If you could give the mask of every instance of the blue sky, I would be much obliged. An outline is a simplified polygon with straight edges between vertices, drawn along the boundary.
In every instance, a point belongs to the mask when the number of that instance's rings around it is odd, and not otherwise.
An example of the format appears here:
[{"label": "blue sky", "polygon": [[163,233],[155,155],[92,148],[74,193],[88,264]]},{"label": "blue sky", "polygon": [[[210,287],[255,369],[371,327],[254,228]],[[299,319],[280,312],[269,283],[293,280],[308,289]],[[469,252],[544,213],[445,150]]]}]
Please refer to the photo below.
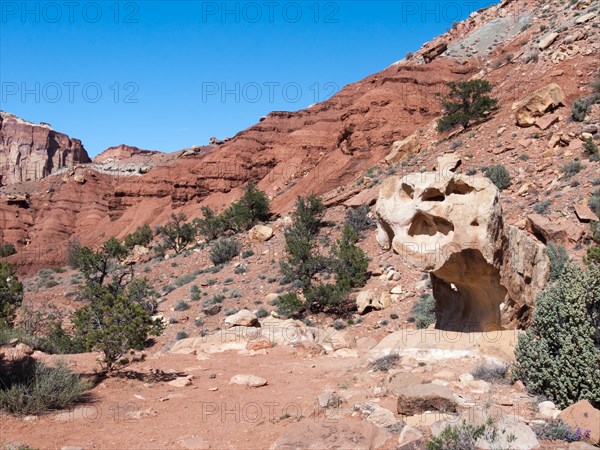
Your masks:
[{"label": "blue sky", "polygon": [[211,136],[228,137],[255,123],[272,110],[294,111],[323,100],[345,85],[383,69],[449,28],[452,22],[464,19],[471,12],[497,2],[489,0],[393,1],[251,1],[247,2],[199,1],[73,1],[28,2],[3,0],[0,4],[0,108],[34,122],[47,121],[57,130],[82,140],[89,153],[94,155],[110,146],[124,143],[142,148],[169,151],[207,143]]}]

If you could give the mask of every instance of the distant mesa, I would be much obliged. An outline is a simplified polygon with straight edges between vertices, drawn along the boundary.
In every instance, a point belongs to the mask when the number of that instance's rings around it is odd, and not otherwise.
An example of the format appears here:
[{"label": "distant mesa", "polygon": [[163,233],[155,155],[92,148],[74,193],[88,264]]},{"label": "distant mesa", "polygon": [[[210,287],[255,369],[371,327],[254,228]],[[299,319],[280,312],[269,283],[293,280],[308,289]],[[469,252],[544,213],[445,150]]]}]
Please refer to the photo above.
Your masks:
[{"label": "distant mesa", "polygon": [[93,158],[93,163],[99,163],[120,161],[132,158],[132,157],[141,156],[141,157],[162,154],[163,152],[152,150],[146,150],[124,144],[121,144],[117,146],[110,147]]}]

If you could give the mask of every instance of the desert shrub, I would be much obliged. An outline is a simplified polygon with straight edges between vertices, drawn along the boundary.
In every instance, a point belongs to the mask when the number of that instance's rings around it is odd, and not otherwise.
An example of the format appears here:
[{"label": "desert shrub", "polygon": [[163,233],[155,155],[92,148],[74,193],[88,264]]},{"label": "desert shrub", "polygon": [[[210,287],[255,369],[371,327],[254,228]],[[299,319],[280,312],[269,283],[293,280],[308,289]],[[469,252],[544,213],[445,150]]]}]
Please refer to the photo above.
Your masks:
[{"label": "desert shrub", "polygon": [[246,188],[242,197],[231,205],[223,214],[228,228],[236,232],[248,230],[259,222],[269,220],[270,214],[270,207],[268,198],[266,194],[258,189],[254,183],[249,183]]},{"label": "desert shrub", "polygon": [[349,226],[357,232],[360,237],[363,231],[367,230],[374,227],[375,223],[368,216],[370,209],[367,205],[362,205],[357,208],[350,208],[346,211],[346,215],[345,224]]},{"label": "desert shrub", "polygon": [[178,214],[171,214],[171,219],[163,226],[158,227],[158,232],[161,236],[163,240],[160,248],[167,249],[172,249],[177,254],[181,253],[185,248],[188,245],[194,242],[196,231],[190,223],[187,223],[187,217],[182,213]]},{"label": "desert shrub", "polygon": [[443,108],[443,115],[438,121],[437,126],[438,132],[443,132],[458,126],[462,126],[465,130],[472,122],[478,122],[486,118],[489,113],[498,109],[498,100],[487,95],[492,89],[492,85],[486,80],[477,79],[473,80],[456,82],[448,82],[449,93],[446,96],[438,95]]},{"label": "desert shrub", "polygon": [[348,325],[341,320],[337,319],[332,323],[332,327],[336,330],[339,331],[345,329],[347,326]]},{"label": "desert shrub", "polygon": [[254,255],[254,251],[252,249],[248,249],[243,251],[241,257],[244,259],[246,259]]},{"label": "desert shrub", "polygon": [[386,372],[393,368],[398,361],[400,360],[400,356],[396,353],[391,353],[382,357],[378,358],[372,363],[371,368],[374,372],[380,371],[384,371]]},{"label": "desert shrub", "polygon": [[77,375],[72,373],[65,362],[59,361],[53,368],[31,358],[23,359],[4,363],[0,375],[0,409],[15,415],[37,415],[48,411],[69,408],[78,402],[86,400],[85,392],[91,388],[91,384],[83,380]]},{"label": "desert shrub", "polygon": [[129,249],[131,249],[137,245],[146,247],[152,242],[154,235],[149,225],[145,223],[145,225],[137,227],[137,229],[132,233],[125,236],[124,241],[124,245]]},{"label": "desert shrub", "polygon": [[564,165],[560,168],[561,171],[567,179],[570,178],[578,173],[586,167],[577,159],[575,160],[570,162]]},{"label": "desert shrub", "polygon": [[598,156],[600,151],[598,147],[595,142],[591,139],[586,139],[583,144],[584,150],[584,154],[589,157],[593,159],[594,156]]},{"label": "desert shrub", "polygon": [[550,261],[550,282],[558,279],[562,273],[566,265],[569,261],[569,257],[567,251],[565,247],[561,245],[556,245],[551,242],[546,246],[546,250]]},{"label": "desert shrub", "polygon": [[341,237],[333,248],[332,255],[334,260],[333,264],[337,288],[342,291],[349,291],[354,288],[364,286],[367,280],[368,258],[362,249],[356,246],[358,239],[358,233],[351,225],[346,224],[343,229]]},{"label": "desert shrub", "polygon": [[148,312],[135,300],[120,292],[115,294],[101,286],[93,286],[90,291],[91,297],[88,305],[76,311],[74,321],[76,336],[83,344],[88,351],[95,350],[102,352],[104,356],[103,367],[108,371],[112,371],[123,356],[131,349],[142,349],[146,340],[151,335],[158,335],[162,330],[162,324],[159,319],[153,320]]},{"label": "desert shrub", "polygon": [[509,187],[511,183],[511,178],[509,173],[505,166],[501,165],[493,165],[495,166],[486,167],[484,172],[484,176],[490,179],[495,186],[500,190],[503,190]]},{"label": "desert shrub", "polygon": [[16,308],[20,306],[23,299],[23,286],[16,275],[14,267],[12,264],[4,262],[0,262],[0,325],[6,325],[11,326],[14,320]]},{"label": "desert shrub", "polygon": [[537,298],[531,326],[524,335],[520,336],[515,351],[516,361],[513,372],[515,377],[522,380],[530,393],[545,396],[553,401],[560,409],[586,398],[596,407],[600,406],[600,379],[597,374],[597,369],[600,365],[600,267],[593,265],[584,271],[574,263],[569,263],[565,267],[559,279],[544,290]]},{"label": "desert shrub", "polygon": [[475,379],[483,380],[489,382],[496,382],[504,380],[506,375],[509,368],[509,364],[503,363],[490,362],[486,362],[478,366],[473,370],[472,374]]},{"label": "desert shrub", "polygon": [[600,217],[600,189],[596,189],[592,194],[592,195],[588,201],[588,205],[596,215]]},{"label": "desert shrub", "polygon": [[466,171],[466,175],[471,176],[473,176],[477,174],[477,169],[473,168],[471,169],[469,169]]},{"label": "desert shrub", "polygon": [[260,318],[264,318],[269,316],[269,312],[263,307],[261,307],[257,309],[255,313],[256,317],[260,319]]},{"label": "desert shrub", "polygon": [[200,298],[201,292],[198,286],[197,285],[193,285],[190,289],[190,297],[192,301],[198,301]]},{"label": "desert shrub", "polygon": [[528,154],[524,153],[519,156],[520,161],[521,160],[523,161],[527,161],[531,158],[530,157]]},{"label": "desert shrub", "polygon": [[430,295],[424,295],[415,303],[412,309],[412,314],[414,315],[417,328],[426,328],[432,324],[436,321],[435,309],[436,303],[435,299]]},{"label": "desert shrub", "polygon": [[591,103],[589,97],[581,97],[574,102],[572,109],[572,120],[579,122],[583,122],[588,112]]},{"label": "desert shrub", "polygon": [[486,424],[478,425],[471,424],[464,421],[459,425],[447,425],[437,437],[432,437],[432,439],[426,443],[426,450],[474,450],[479,447],[475,444],[479,439],[483,438],[486,432]]},{"label": "desert shrub", "polygon": [[246,273],[247,269],[247,266],[243,264],[239,264],[241,265],[236,266],[233,273],[238,275]]},{"label": "desert shrub", "polygon": [[587,249],[587,256],[585,260],[586,264],[592,264],[590,263],[599,264],[600,266],[600,247],[598,246],[592,246]]},{"label": "desert shrub", "polygon": [[16,254],[16,250],[14,244],[8,242],[1,245],[0,246],[0,258],[2,258],[10,256]]},{"label": "desert shrub", "polygon": [[535,204],[533,208],[534,212],[538,214],[543,214],[548,208],[551,204],[551,200],[545,200],[543,201]]},{"label": "desert shrub", "polygon": [[211,286],[217,283],[218,281],[216,279],[212,278],[210,280],[209,278],[206,282],[208,286]]},{"label": "desert shrub", "polygon": [[188,334],[184,331],[180,331],[176,334],[175,339],[177,341],[184,339],[188,337]]},{"label": "desert shrub", "polygon": [[211,260],[215,266],[226,263],[230,261],[238,255],[241,248],[241,244],[236,240],[232,238],[220,238],[211,246],[210,255]]},{"label": "desert shrub", "polygon": [[226,316],[230,316],[235,314],[239,312],[239,309],[237,308],[228,308],[224,310],[224,315]]},{"label": "desert shrub", "polygon": [[193,220],[193,225],[199,235],[204,236],[206,240],[210,241],[216,239],[224,233],[227,228],[224,217],[215,213],[209,206],[202,206],[201,211],[204,218],[197,218]]},{"label": "desert shrub", "polygon": [[238,290],[232,290],[230,296],[232,298],[240,298],[242,295],[240,291]]},{"label": "desert shrub", "polygon": [[190,308],[189,304],[185,301],[184,300],[180,300],[175,304],[174,309],[174,311],[185,311],[189,309]]},{"label": "desert shrub", "polygon": [[559,440],[569,442],[574,442],[588,439],[590,434],[590,430],[583,430],[579,428],[573,429],[560,420],[554,420],[548,423],[538,424],[532,424],[532,428],[538,439],[554,441]]},{"label": "desert shrub", "polygon": [[196,277],[194,274],[184,274],[171,283],[177,287],[181,287],[194,281]]}]

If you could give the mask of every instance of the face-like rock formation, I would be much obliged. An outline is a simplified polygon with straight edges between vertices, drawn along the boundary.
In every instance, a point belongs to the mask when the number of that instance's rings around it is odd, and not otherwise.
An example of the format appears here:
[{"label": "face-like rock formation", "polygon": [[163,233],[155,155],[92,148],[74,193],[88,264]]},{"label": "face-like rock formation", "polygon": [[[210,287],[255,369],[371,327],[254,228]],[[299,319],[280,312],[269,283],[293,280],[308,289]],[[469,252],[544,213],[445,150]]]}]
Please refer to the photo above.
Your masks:
[{"label": "face-like rock formation", "polygon": [[33,181],[46,177],[61,168],[91,161],[81,142],[66,135],[55,131],[47,124],[34,124],[23,120],[9,113],[0,112],[0,186],[26,181]]},{"label": "face-like rock formation", "polygon": [[496,187],[486,178],[459,175],[442,170],[435,172],[416,173],[388,178],[382,184],[377,205],[378,228],[377,241],[383,249],[393,249],[405,263],[430,274],[436,303],[436,328],[459,331],[483,331],[501,328],[501,306],[504,302],[504,322],[524,318],[533,304],[536,295],[544,286],[548,278],[548,262],[543,245],[535,242],[518,229],[504,225]]}]

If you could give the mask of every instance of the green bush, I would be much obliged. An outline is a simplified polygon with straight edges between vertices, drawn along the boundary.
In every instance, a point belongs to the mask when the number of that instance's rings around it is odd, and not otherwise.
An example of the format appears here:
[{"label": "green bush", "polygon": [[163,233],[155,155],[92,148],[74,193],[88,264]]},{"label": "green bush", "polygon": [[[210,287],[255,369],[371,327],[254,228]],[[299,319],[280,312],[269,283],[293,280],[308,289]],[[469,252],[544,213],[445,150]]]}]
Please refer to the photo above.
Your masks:
[{"label": "green bush", "polygon": [[569,442],[574,442],[589,439],[590,431],[592,430],[582,430],[579,428],[573,429],[560,420],[553,420],[552,422],[540,424],[532,424],[532,428],[538,439],[553,441],[557,440]]},{"label": "green bush", "polygon": [[368,216],[370,209],[367,205],[362,205],[357,208],[350,208],[346,211],[346,215],[345,224],[349,226],[357,232],[359,236],[364,231],[374,227],[375,223]]},{"label": "green bush", "polygon": [[579,122],[583,122],[588,112],[591,103],[589,97],[581,97],[574,102],[572,109],[572,120]]},{"label": "green bush", "polygon": [[174,311],[185,311],[189,309],[190,308],[189,304],[185,301],[183,300],[181,300],[177,302],[174,307]]},{"label": "green bush", "polygon": [[564,175],[566,179],[570,178],[578,173],[585,168],[585,165],[580,162],[580,161],[576,159],[576,160],[570,162],[562,166],[560,170]]},{"label": "green bush", "polygon": [[503,363],[486,362],[476,367],[472,372],[473,377],[479,380],[483,380],[491,383],[505,380],[505,377],[509,368],[509,364]]},{"label": "green bush", "polygon": [[211,246],[210,255],[211,260],[215,266],[229,262],[239,254],[241,248],[241,244],[236,240],[232,238],[220,238]]},{"label": "green bush", "polygon": [[14,244],[10,243],[5,243],[1,245],[0,246],[0,258],[8,257],[9,256],[16,254],[16,250]]},{"label": "green bush", "polygon": [[192,282],[197,278],[194,274],[185,274],[176,279],[172,284],[177,287],[181,287]]},{"label": "green bush", "polygon": [[400,360],[400,356],[396,353],[391,353],[382,357],[378,358],[372,363],[371,368],[374,372],[380,371],[384,371],[386,372],[393,368]]},{"label": "green bush", "polygon": [[175,339],[177,341],[184,339],[188,337],[188,334],[184,331],[180,331],[176,334]]},{"label": "green bush", "polygon": [[74,321],[77,338],[81,340],[87,351],[96,350],[102,352],[104,356],[103,367],[108,371],[112,371],[127,352],[131,349],[142,349],[146,340],[151,335],[158,335],[162,330],[162,324],[159,319],[153,321],[150,315],[136,300],[121,293],[113,294],[107,288],[97,286],[93,288],[97,291],[88,305],[76,311]]},{"label": "green bush", "polygon": [[588,205],[596,215],[600,217],[600,187],[599,189],[595,189],[592,193],[592,195],[588,201]]},{"label": "green bush", "polygon": [[369,260],[363,250],[356,246],[358,239],[358,231],[347,223],[343,229],[341,237],[333,249],[332,254],[335,262],[334,267],[336,282],[337,287],[343,291],[349,291],[356,287],[361,287],[365,285],[367,278],[367,272]]},{"label": "green bush", "polygon": [[583,146],[584,148],[584,154],[592,159],[596,156],[596,157],[599,155],[600,151],[598,147],[595,142],[591,139],[586,139]]},{"label": "green bush", "polygon": [[4,262],[0,262],[0,325],[6,325],[11,326],[14,320],[16,308],[20,306],[23,299],[23,286],[16,275],[15,269],[12,264]]},{"label": "green bush", "polygon": [[434,298],[430,295],[424,295],[413,305],[412,312],[414,315],[417,328],[426,328],[432,324],[436,322],[436,318],[435,311],[436,302]]},{"label": "green bush", "polygon": [[582,399],[586,399],[596,407],[600,406],[600,379],[597,372],[600,365],[600,267],[592,265],[585,271],[572,262],[566,266],[557,282],[549,286],[538,296],[530,328],[519,338],[515,351],[516,361],[513,372],[515,377],[522,380],[530,393],[545,396],[553,401],[560,408],[564,408]]},{"label": "green bush", "polygon": [[124,245],[129,249],[131,249],[137,245],[146,247],[152,242],[154,235],[151,228],[148,224],[139,227],[132,233],[125,236],[124,241]]},{"label": "green bush", "polygon": [[198,301],[200,298],[201,292],[198,286],[197,285],[193,285],[190,289],[190,297],[192,301]]},{"label": "green bush", "polygon": [[209,207],[202,207],[203,218],[198,218],[193,221],[194,226],[199,234],[205,237],[208,241],[216,239],[228,231],[239,232],[248,230],[259,222],[269,220],[270,216],[270,206],[268,198],[266,194],[258,189],[254,183],[249,183],[246,187],[244,194],[240,199],[233,203],[221,214],[217,214]]},{"label": "green bush", "polygon": [[511,178],[509,173],[505,166],[501,165],[493,165],[495,166],[486,167],[484,171],[484,176],[490,179],[495,186],[500,190],[503,190],[509,187],[511,183]]},{"label": "green bush", "polygon": [[565,267],[569,261],[569,257],[567,251],[565,247],[561,245],[556,245],[550,241],[546,247],[546,249],[550,262],[550,282],[558,279],[562,273]]},{"label": "green bush", "polygon": [[91,388],[91,384],[83,380],[79,376],[72,373],[64,362],[58,361],[55,367],[50,367],[31,358],[22,359],[4,363],[0,374],[0,409],[11,414],[20,415],[36,415],[53,410],[70,408],[78,402],[86,400],[85,392]]},{"label": "green bush", "polygon": [[437,94],[443,107],[443,116],[438,121],[437,126],[438,132],[443,132],[461,125],[465,130],[471,123],[480,121],[486,118],[492,112],[498,109],[498,100],[488,96],[484,95],[492,91],[492,85],[486,80],[477,79],[473,80],[456,82],[448,82],[449,93],[444,96]]},{"label": "green bush", "polygon": [[185,248],[188,245],[194,242],[196,231],[190,223],[187,223],[187,217],[182,213],[178,214],[171,214],[171,220],[163,226],[158,227],[158,233],[163,237],[162,249],[172,249],[177,254],[181,253]]},{"label": "green bush", "polygon": [[439,436],[433,438],[426,443],[426,450],[474,450],[479,447],[475,444],[479,439],[483,438],[486,433],[486,425],[475,425],[464,422],[459,425],[449,425],[445,427]]},{"label": "green bush", "polygon": [[545,200],[543,201],[538,203],[534,205],[533,209],[535,213],[539,214],[543,214],[548,208],[551,204],[551,200]]}]

